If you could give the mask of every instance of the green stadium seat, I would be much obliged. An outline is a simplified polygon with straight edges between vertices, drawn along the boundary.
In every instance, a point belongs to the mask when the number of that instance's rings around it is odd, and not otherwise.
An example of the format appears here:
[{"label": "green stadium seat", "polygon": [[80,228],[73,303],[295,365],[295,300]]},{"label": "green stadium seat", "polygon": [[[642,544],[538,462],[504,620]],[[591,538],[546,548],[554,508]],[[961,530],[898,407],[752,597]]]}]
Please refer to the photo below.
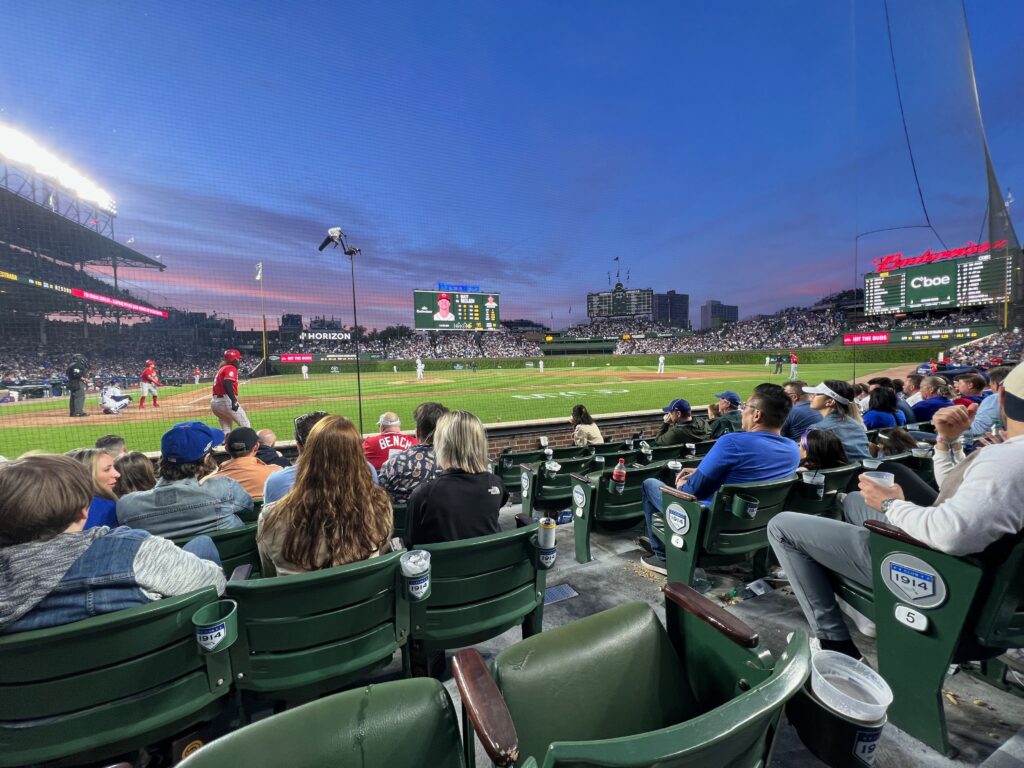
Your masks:
[{"label": "green stadium seat", "polygon": [[392,501],[393,521],[393,537],[404,538],[406,532],[408,521],[408,501],[397,502]]},{"label": "green stadium seat", "polygon": [[211,588],[54,628],[0,636],[0,766],[49,765],[77,765],[111,759],[185,733],[213,720],[224,709],[232,678],[228,653],[199,654],[191,619],[197,610],[218,600],[215,591]]},{"label": "green stadium seat", "polygon": [[239,518],[245,523],[253,523],[257,522],[263,507],[263,501],[254,501],[252,511],[244,511],[238,514]]},{"label": "green stadium seat", "polygon": [[836,593],[876,623],[879,671],[893,690],[894,700],[887,713],[891,722],[941,753],[951,754],[943,709],[942,685],[950,663],[982,662],[980,677],[1009,691],[1004,679],[1005,665],[996,658],[1009,649],[1024,648],[1024,533],[1002,540],[980,557],[954,557],[932,549],[884,522],[867,521],[874,579],[870,588],[836,577]]},{"label": "green stadium seat", "polygon": [[643,482],[650,477],[660,478],[671,485],[675,477],[664,460],[644,466],[632,466],[628,468],[624,487],[621,493],[616,490],[612,481],[613,467],[607,467],[601,472],[572,474],[572,507],[574,519],[575,557],[580,564],[592,561],[590,538],[595,528],[605,527],[621,528],[634,525],[643,520],[643,511],[641,494]]},{"label": "green stadium seat", "polygon": [[[666,629],[647,603],[628,603],[564,625],[504,649],[493,659],[490,676],[479,652],[468,648],[457,653],[453,669],[468,716],[464,718],[464,740],[470,742],[469,722],[479,731],[485,749],[495,764],[524,766],[532,757],[546,768],[591,766],[757,768],[768,765],[776,729],[786,702],[800,690],[809,675],[810,653],[805,633],[797,631],[777,663],[760,644],[757,635],[734,616],[684,585],[670,583],[666,589]],[[518,759],[498,753],[480,722],[504,702],[518,737]]]},{"label": "green stadium seat", "polygon": [[537,546],[537,523],[487,536],[416,547],[431,552],[431,594],[424,600],[410,603],[410,636],[427,652],[467,646],[496,636],[517,625],[522,625],[523,636],[528,637],[542,630],[546,567],[539,562]]},{"label": "green stadium seat", "polygon": [[594,465],[594,456],[558,460],[561,467],[556,474],[549,475],[543,462],[522,464],[520,486],[522,498],[522,512],[532,517],[535,512],[555,512],[570,507],[572,488],[572,473],[589,471]]},{"label": "green stadium seat", "polygon": [[[499,455],[495,473],[501,477],[507,490],[511,492],[521,492],[521,464],[526,463],[543,462],[546,456],[543,449],[520,452],[506,451]],[[552,449],[553,458],[560,462],[564,459],[585,457],[593,455],[592,447],[576,446],[565,447]]]},{"label": "green stadium seat", "polygon": [[[705,568],[733,564],[753,558],[757,577],[767,561],[754,556],[759,554],[763,557],[769,552],[766,526],[774,516],[785,510],[786,502],[796,480],[795,476],[766,482],[723,485],[712,499],[710,507],[703,507],[686,494],[666,485],[662,489],[662,515],[654,529],[665,545],[669,581],[690,584],[696,567]],[[666,518],[672,525],[665,528]]]},{"label": "green stadium seat", "polygon": [[854,477],[859,475],[863,469],[862,465],[858,462],[840,467],[819,471],[825,478],[822,498],[817,497],[816,487],[807,484],[798,479],[793,485],[784,507],[786,511],[794,511],[840,519],[842,515],[842,509],[837,500],[838,493],[846,491]]},{"label": "green stadium seat", "polygon": [[[407,638],[409,612],[399,571],[399,551],[351,564],[304,574],[228,582],[226,596],[238,602],[239,638],[232,649],[236,688],[254,698],[276,702],[299,703],[341,689],[390,661],[395,651],[404,647]],[[406,669],[409,663],[403,652]]]},{"label": "green stadium seat", "polygon": [[[227,529],[204,534],[210,537],[217,549],[221,559],[224,572],[229,577],[237,567],[245,565],[252,565],[254,571],[259,571],[261,566],[256,539],[257,523],[253,522],[239,528]],[[180,547],[195,537],[173,538],[174,543]]]},{"label": "green stadium seat", "polygon": [[434,679],[421,678],[381,683],[333,695],[259,721],[208,744],[180,763],[181,768],[225,768],[229,766],[244,766],[248,768],[320,768],[324,766],[387,766],[415,768],[464,768],[467,764],[460,736],[458,719],[451,699],[442,685]]},{"label": "green stadium seat", "polygon": [[594,455],[602,455],[606,456],[610,454],[618,454],[632,451],[625,442],[609,442],[590,446],[593,449]]},{"label": "green stadium seat", "polygon": [[696,443],[696,456],[702,456],[706,455],[717,441],[715,440],[707,440]]}]

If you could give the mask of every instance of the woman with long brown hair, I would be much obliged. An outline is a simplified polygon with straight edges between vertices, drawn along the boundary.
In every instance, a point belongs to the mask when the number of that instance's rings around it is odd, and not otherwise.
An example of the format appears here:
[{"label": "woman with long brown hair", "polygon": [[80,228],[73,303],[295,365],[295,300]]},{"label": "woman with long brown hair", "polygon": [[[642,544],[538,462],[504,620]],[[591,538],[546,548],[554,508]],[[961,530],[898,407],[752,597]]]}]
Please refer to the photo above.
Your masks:
[{"label": "woman with long brown hair", "polygon": [[263,576],[288,575],[334,567],[378,556],[386,546],[392,530],[393,520],[390,499],[385,491],[375,484],[362,451],[360,436],[351,421],[341,416],[327,415],[317,422],[310,432],[297,467],[295,483],[284,497],[264,507],[259,519],[257,539],[261,559]]}]

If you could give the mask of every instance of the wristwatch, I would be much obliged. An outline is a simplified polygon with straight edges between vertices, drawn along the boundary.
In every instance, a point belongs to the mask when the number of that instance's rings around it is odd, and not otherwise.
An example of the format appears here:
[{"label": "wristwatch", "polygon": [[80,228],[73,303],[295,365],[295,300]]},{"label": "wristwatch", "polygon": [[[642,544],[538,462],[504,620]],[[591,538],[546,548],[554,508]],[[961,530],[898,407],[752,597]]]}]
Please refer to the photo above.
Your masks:
[{"label": "wristwatch", "polygon": [[887,515],[889,510],[895,502],[899,501],[899,499],[893,498],[888,498],[883,500],[880,506],[880,510],[883,514]]}]

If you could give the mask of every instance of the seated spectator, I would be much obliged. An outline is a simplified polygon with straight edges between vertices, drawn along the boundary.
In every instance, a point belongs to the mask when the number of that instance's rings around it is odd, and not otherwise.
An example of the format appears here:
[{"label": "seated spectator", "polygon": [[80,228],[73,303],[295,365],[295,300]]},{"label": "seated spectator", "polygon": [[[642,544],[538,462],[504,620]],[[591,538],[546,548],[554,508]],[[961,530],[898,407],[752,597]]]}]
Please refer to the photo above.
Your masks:
[{"label": "seated spectator", "polygon": [[152,461],[142,452],[131,452],[122,455],[114,461],[115,469],[121,474],[114,487],[114,492],[119,498],[129,493],[151,490],[155,486],[156,482]]},{"label": "seated spectator", "polygon": [[117,497],[113,490],[120,475],[115,467],[113,458],[103,450],[96,448],[83,448],[69,451],[67,455],[83,464],[87,468],[93,484],[93,496],[89,508],[89,513],[84,529],[100,526],[117,527],[116,509]]},{"label": "seated spectator", "polygon": [[821,415],[810,407],[811,398],[803,391],[807,384],[804,380],[791,380],[784,383],[783,388],[793,405],[782,428],[781,435],[795,441],[800,441],[803,435],[815,424],[821,421]]},{"label": "seated spectator", "polygon": [[813,395],[810,406],[822,416],[822,420],[815,425],[814,429],[824,429],[835,433],[842,442],[849,458],[856,461],[865,458],[870,458],[865,428],[860,419],[860,412],[853,400],[854,388],[846,382],[838,380],[827,380],[815,387],[805,387],[804,392]]},{"label": "seated spectator", "polygon": [[110,455],[115,460],[126,453],[126,441],[121,435],[106,435],[97,439],[95,443],[95,447],[104,451]]},{"label": "seated spectator", "polygon": [[987,371],[991,393],[983,399],[974,416],[970,427],[964,434],[965,441],[973,442],[989,431],[1000,418],[999,411],[1000,396],[1003,382],[1012,369],[1008,366],[997,366]]},{"label": "seated spectator", "polygon": [[986,445],[965,458],[960,440],[970,421],[966,408],[957,405],[937,411],[932,419],[938,435],[934,464],[935,478],[941,490],[937,493],[923,482],[915,483],[901,465],[885,463],[881,466],[897,476],[897,483],[886,488],[860,476],[860,494],[850,494],[843,503],[848,523],[788,511],[777,516],[768,525],[768,536],[821,648],[838,651],[859,659],[861,654],[851,637],[833,592],[832,573],[838,573],[870,589],[873,583],[873,568],[869,548],[869,532],[861,524],[867,519],[885,520],[925,545],[954,556],[981,553],[995,543],[1024,529],[1024,423],[1024,366],[1019,365],[1006,377],[1000,396],[1002,417],[1007,425],[1005,442]]},{"label": "seated spectator", "polygon": [[604,443],[604,438],[586,407],[580,403],[573,407],[570,419],[570,424],[573,428],[573,444],[579,446],[583,446]]},{"label": "seated spectator", "polygon": [[920,386],[925,376],[913,373],[906,376],[902,389],[905,401],[911,408],[920,402],[923,398],[920,392]]},{"label": "seated spectator", "polygon": [[343,565],[375,557],[386,549],[393,527],[392,507],[386,492],[375,484],[363,457],[359,433],[351,421],[341,416],[325,414],[310,430],[294,483],[284,497],[264,507],[259,517],[257,538],[263,576],[290,575]]},{"label": "seated spectator", "polygon": [[878,429],[905,426],[907,422],[903,413],[897,406],[898,401],[894,390],[879,386],[870,393],[868,410],[863,414],[863,422],[866,429]]},{"label": "seated spectator", "polygon": [[284,468],[291,466],[291,464],[276,448],[277,436],[271,429],[262,429],[257,432],[259,444],[256,454],[256,458],[268,465],[275,465]]},{"label": "seated spectator", "polygon": [[985,394],[986,380],[979,373],[966,373],[954,377],[953,387],[957,395],[952,403],[970,408],[981,404]]},{"label": "seated spectator", "polygon": [[912,407],[905,402],[901,397],[902,381],[898,380],[894,380],[887,377],[875,377],[868,380],[869,396],[868,409],[871,410],[870,399],[870,393],[874,392],[877,388],[882,387],[892,390],[896,398],[896,407],[903,415],[905,420],[903,423],[907,424],[914,423]]},{"label": "seated spectator", "polygon": [[866,383],[858,382],[853,385],[854,393],[854,399],[861,413],[865,412],[869,406],[869,401],[870,391],[869,387]]},{"label": "seated spectator", "polygon": [[718,400],[716,404],[718,415],[709,422],[710,435],[708,439],[717,439],[725,434],[741,430],[742,417],[739,411],[742,402],[740,396],[734,391],[728,390],[714,395]]},{"label": "seated spectator", "polygon": [[810,470],[826,470],[846,466],[851,463],[839,438],[833,433],[827,430],[811,429],[803,434],[799,441],[801,458],[800,468]]},{"label": "seated spectator", "polygon": [[120,524],[169,538],[184,537],[217,530],[241,527],[243,523],[237,513],[251,512],[254,502],[238,482],[226,477],[216,477],[200,485],[200,479],[215,468],[211,450],[224,441],[224,433],[201,422],[183,422],[175,425],[162,436],[158,481],[152,490],[130,493],[117,501],[117,517]]},{"label": "seated spectator", "polygon": [[231,458],[220,464],[216,471],[201,480],[203,485],[219,477],[228,477],[238,482],[255,501],[263,501],[263,491],[267,478],[275,472],[280,472],[283,468],[276,465],[267,465],[255,456],[259,446],[257,433],[249,427],[237,427],[228,434],[225,441],[225,448]]},{"label": "seated spectator", "polygon": [[366,458],[377,472],[385,462],[394,455],[416,444],[416,437],[402,434],[400,420],[396,413],[386,412],[380,416],[378,423],[381,430],[379,434],[368,437],[363,441],[363,448]]},{"label": "seated spectator", "polygon": [[905,429],[901,428],[881,429],[869,447],[873,456],[878,457],[892,456],[907,452],[917,447],[917,440]]},{"label": "seated spectator", "polygon": [[929,422],[934,414],[938,410],[952,405],[952,391],[945,379],[940,376],[929,376],[922,381],[920,388],[922,400],[912,407],[916,422]]},{"label": "seated spectator", "polygon": [[64,456],[38,455],[0,465],[0,634],[55,627],[210,586],[222,593],[226,582],[216,551],[208,537],[199,537],[180,549],[168,540],[137,530],[102,526],[84,530],[94,483],[79,461]]},{"label": "seated spectator", "polygon": [[662,409],[664,414],[662,426],[655,440],[655,444],[659,446],[677,445],[704,441],[708,439],[708,431],[703,425],[694,420],[689,402],[684,399],[675,399]]},{"label": "seated spectator", "polygon": [[449,410],[437,402],[426,402],[419,404],[414,413],[416,429],[417,444],[398,454],[383,465],[379,474],[380,485],[389,493],[393,502],[405,502],[418,486],[434,478],[437,474],[436,457],[433,443],[437,420]]},{"label": "seated spectator", "polygon": [[438,470],[438,476],[415,489],[409,499],[407,538],[407,547],[470,538],[499,532],[498,513],[508,500],[509,494],[500,478],[489,471],[486,432],[478,418],[467,411],[452,411],[441,416],[437,423],[434,440]]},{"label": "seated spectator", "polygon": [[[310,432],[317,422],[329,414],[325,412],[318,411],[300,415],[294,421],[294,438],[299,456],[296,464],[285,468],[268,476],[263,491],[264,505],[281,499],[291,488],[297,475],[298,465],[301,461],[304,445]],[[378,476],[375,468],[367,462],[369,468],[375,484]]]},{"label": "seated spectator", "polygon": [[[796,471],[800,461],[800,452],[796,444],[780,435],[781,428],[792,406],[782,387],[764,383],[755,389],[746,403],[741,406],[742,431],[723,434],[696,468],[684,468],[678,473],[675,486],[706,505],[722,485],[774,480],[790,476]],[[655,515],[661,515],[661,479],[649,478],[643,482],[642,495],[648,537],[637,540],[641,546],[650,549],[650,554],[642,556],[641,563],[648,570],[667,575],[664,545],[653,535],[652,522]]]}]

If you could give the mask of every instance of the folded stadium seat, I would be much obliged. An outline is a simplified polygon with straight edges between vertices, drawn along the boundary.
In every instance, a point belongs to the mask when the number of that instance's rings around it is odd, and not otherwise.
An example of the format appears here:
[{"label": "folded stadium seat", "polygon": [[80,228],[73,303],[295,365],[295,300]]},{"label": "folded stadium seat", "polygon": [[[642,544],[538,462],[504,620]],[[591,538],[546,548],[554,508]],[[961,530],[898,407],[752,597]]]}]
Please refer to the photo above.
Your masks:
[{"label": "folded stadium seat", "polygon": [[245,693],[246,710],[250,700],[295,704],[344,688],[391,660],[395,651],[402,649],[405,670],[409,667],[404,648],[408,632],[408,608],[399,573],[400,551],[356,563],[303,574],[229,582],[225,596],[237,602],[239,638],[231,650],[236,689]]},{"label": "folded stadium seat", "polygon": [[858,462],[840,467],[816,471],[825,478],[822,496],[818,498],[817,491],[818,486],[808,484],[799,479],[793,485],[784,506],[784,511],[794,511],[840,519],[842,518],[842,507],[837,502],[838,492],[846,492],[854,478],[863,471],[862,465]]},{"label": "folded stadium seat", "polygon": [[711,447],[715,444],[716,440],[707,440],[696,443],[696,456],[704,456],[710,451]]},{"label": "folded stadium seat", "polygon": [[643,466],[628,466],[625,483],[621,492],[615,487],[612,478],[614,467],[606,466],[603,471],[571,475],[573,483],[571,500],[574,519],[575,557],[580,564],[592,561],[590,537],[595,528],[607,528],[621,530],[632,527],[643,520],[642,489],[643,482],[649,478],[660,478],[663,482],[671,484],[675,478],[675,473],[667,467],[666,460]]},{"label": "folded stadium seat", "polygon": [[245,523],[253,523],[257,522],[263,506],[263,501],[254,501],[252,510],[238,513],[239,518]]},{"label": "folded stadium seat", "polygon": [[229,766],[244,766],[248,768],[320,768],[324,766],[343,766],[355,768],[377,768],[388,766],[415,768],[464,768],[466,764],[455,709],[447,692],[437,680],[422,678],[382,683],[336,694],[256,722],[208,744],[180,763],[181,768],[225,768]]},{"label": "folded stadium seat", "polygon": [[408,502],[404,501],[398,502],[392,501],[393,523],[393,537],[404,538],[408,522]]},{"label": "folded stadium seat", "polygon": [[186,733],[213,720],[224,709],[231,687],[232,675],[227,651],[200,655],[191,618],[200,609],[217,601],[216,591],[211,588],[53,628],[0,636],[0,766],[22,766],[31,764],[74,765],[112,759]]},{"label": "folded stadium seat", "polygon": [[704,507],[672,487],[662,486],[662,515],[655,518],[659,523],[653,530],[664,541],[669,581],[691,584],[696,566],[705,568],[739,563],[749,559],[753,561],[755,578],[765,575],[770,547],[767,537],[767,525],[774,516],[785,510],[785,505],[796,479],[795,475],[782,479],[757,483],[725,484],[716,492],[709,507]]},{"label": "folded stadium seat", "polygon": [[[458,652],[452,667],[468,717],[464,717],[464,741],[470,742],[467,722],[478,730],[484,747],[495,764],[525,766],[532,757],[543,767],[567,766],[752,767],[768,765],[774,736],[784,705],[808,679],[810,653],[806,635],[798,630],[777,663],[759,643],[757,635],[734,616],[682,584],[669,584],[666,590],[666,629],[646,603],[630,603],[572,622],[506,648],[494,658],[490,673],[475,648]],[[517,760],[496,752],[482,723],[497,708],[495,685],[514,722],[519,748]]]},{"label": "folded stadium seat", "polygon": [[606,455],[620,453],[625,453],[632,450],[626,442],[606,442],[606,443],[589,446],[592,448],[595,455]]},{"label": "folded stadium seat", "polygon": [[535,463],[525,463],[520,466],[521,473],[520,484],[522,499],[522,512],[533,517],[535,512],[540,516],[568,508],[570,504],[572,483],[571,474],[575,472],[586,472],[595,467],[595,459],[592,455],[579,458],[564,459],[558,460],[559,468],[556,474],[549,474],[543,461]]},{"label": "folded stadium seat", "polygon": [[[224,572],[229,578],[238,566],[251,565],[254,571],[259,572],[261,566],[256,540],[257,522],[251,522],[242,527],[215,531],[203,535],[209,536],[218,550]],[[182,546],[195,537],[190,536],[172,539],[176,545]]]},{"label": "folded stadium seat", "polygon": [[[518,452],[505,451],[499,455],[495,473],[501,477],[509,493],[521,491],[520,483],[521,463],[542,462],[547,458],[543,448],[538,450]],[[564,459],[581,458],[593,455],[592,447],[580,446],[568,446],[570,447],[556,448],[552,449],[552,455],[555,460],[560,462]]]},{"label": "folded stadium seat", "polygon": [[426,599],[410,603],[410,637],[427,653],[466,646],[492,638],[519,624],[525,637],[541,632],[542,625],[547,564],[541,563],[537,542],[537,522],[512,530],[486,536],[416,547],[431,552],[430,594]]},{"label": "folded stadium seat", "polygon": [[887,713],[892,723],[940,752],[951,755],[943,709],[942,684],[951,663],[981,662],[979,677],[1005,690],[1015,690],[1005,681],[1006,665],[996,658],[1009,649],[1024,648],[1024,532],[1002,539],[978,557],[956,557],[938,552],[884,522],[869,520],[873,583],[869,588],[837,576],[833,577],[837,595],[876,623],[879,672],[893,689],[894,699]]}]

